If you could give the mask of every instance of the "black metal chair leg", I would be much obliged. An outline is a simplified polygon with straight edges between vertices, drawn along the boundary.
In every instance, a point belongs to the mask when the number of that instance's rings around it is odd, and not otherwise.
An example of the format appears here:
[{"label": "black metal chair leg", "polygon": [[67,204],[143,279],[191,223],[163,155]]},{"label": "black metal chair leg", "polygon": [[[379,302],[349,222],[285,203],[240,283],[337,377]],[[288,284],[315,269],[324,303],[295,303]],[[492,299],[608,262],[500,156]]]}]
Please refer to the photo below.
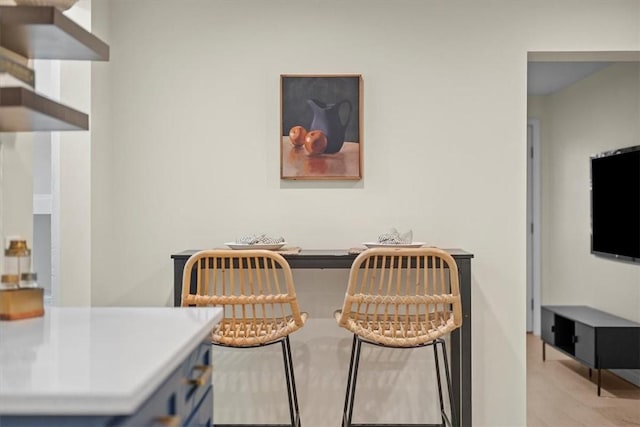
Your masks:
[{"label": "black metal chair leg", "polygon": [[354,340],[352,348],[351,360],[347,388],[347,393],[345,401],[345,410],[343,416],[343,427],[351,427],[352,423],[352,415],[353,411],[356,387],[357,379],[357,375],[359,363],[361,347],[361,342],[354,334]]},{"label": "black metal chair leg", "polygon": [[446,349],[446,344],[444,340],[439,340],[441,344],[442,348],[443,356],[444,360],[445,372],[447,384],[449,400],[451,415],[451,421],[450,425],[457,427],[459,425],[457,421],[457,412],[454,401],[453,397],[452,386],[449,369],[449,364]]},{"label": "black metal chair leg", "polygon": [[287,359],[286,345],[284,340],[281,341],[283,359],[284,365],[286,382],[290,416],[291,420],[291,426],[295,427],[294,420],[293,401],[292,403],[291,387],[290,370],[288,358]]},{"label": "black metal chair leg", "polygon": [[293,365],[288,337],[287,337],[281,341],[284,364],[288,398],[291,423],[291,427],[300,427],[300,421],[295,382],[295,378],[293,370]]},{"label": "black metal chair leg", "polygon": [[350,427],[352,426],[352,416],[354,405],[356,389],[359,364],[359,360],[360,358],[362,341],[359,339],[357,339],[356,347],[356,351],[354,363],[353,379],[352,381],[350,402],[349,409],[347,426]]},{"label": "black metal chair leg", "polygon": [[[436,375],[438,391],[438,395],[439,399],[442,425],[445,425],[445,413],[444,402],[442,394],[442,388],[440,371],[439,364],[439,356],[437,350],[437,345],[438,341],[433,343],[434,359]],[[446,359],[445,362],[446,365]]]},{"label": "black metal chair leg", "polygon": [[346,415],[348,411],[350,398],[351,385],[353,369],[356,341],[357,340],[356,335],[353,335],[352,345],[350,357],[349,367],[346,390],[345,395],[345,399],[343,411],[342,423],[342,427],[346,427]]},{"label": "black metal chair leg", "polygon": [[[446,348],[446,342],[442,339],[438,339],[428,344],[433,346],[434,352],[434,361],[435,365],[441,416],[441,422],[438,426],[458,427],[455,405],[453,398],[453,394],[449,364]],[[353,427],[352,420],[355,398],[358,371],[361,352],[361,346],[363,341],[355,334],[353,340],[350,359],[344,407],[342,421],[342,427]],[[447,392],[451,414],[451,418],[447,415],[442,388],[442,381],[440,369],[440,356],[437,349],[439,343],[442,347],[442,352],[447,388]],[[391,426],[391,424],[356,424],[356,426],[369,427],[374,426]],[[425,424],[401,424],[404,426],[425,426]],[[435,424],[427,424],[430,426]]]},{"label": "black metal chair leg", "polygon": [[294,408],[297,420],[295,426],[300,427],[301,423],[299,412],[299,408],[298,404],[296,384],[294,372],[293,361],[291,351],[291,347],[288,335],[285,340],[290,369],[293,399],[294,404]]},{"label": "black metal chair leg", "polygon": [[344,397],[344,407],[342,410],[342,427],[346,427],[345,422],[347,419],[347,412],[349,409],[349,398],[351,395],[351,377],[353,374],[353,357],[356,351],[356,337],[354,334],[351,344],[351,356],[349,359],[349,372],[347,375],[347,390]]}]

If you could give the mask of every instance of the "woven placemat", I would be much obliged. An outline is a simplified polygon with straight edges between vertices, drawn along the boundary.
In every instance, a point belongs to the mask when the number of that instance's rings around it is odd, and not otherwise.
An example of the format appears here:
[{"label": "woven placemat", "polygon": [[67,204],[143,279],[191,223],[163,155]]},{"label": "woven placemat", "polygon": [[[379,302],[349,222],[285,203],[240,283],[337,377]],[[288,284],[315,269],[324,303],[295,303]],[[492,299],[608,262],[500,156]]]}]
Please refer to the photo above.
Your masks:
[{"label": "woven placemat", "polygon": [[[366,250],[368,248],[364,247],[353,247],[348,250],[349,255],[350,254],[359,254]],[[428,246],[424,245],[421,247],[430,247],[434,248],[437,246]]]},{"label": "woven placemat", "polygon": [[301,247],[293,246],[285,246],[275,251],[276,252],[283,255],[290,255],[299,254],[301,250]]}]

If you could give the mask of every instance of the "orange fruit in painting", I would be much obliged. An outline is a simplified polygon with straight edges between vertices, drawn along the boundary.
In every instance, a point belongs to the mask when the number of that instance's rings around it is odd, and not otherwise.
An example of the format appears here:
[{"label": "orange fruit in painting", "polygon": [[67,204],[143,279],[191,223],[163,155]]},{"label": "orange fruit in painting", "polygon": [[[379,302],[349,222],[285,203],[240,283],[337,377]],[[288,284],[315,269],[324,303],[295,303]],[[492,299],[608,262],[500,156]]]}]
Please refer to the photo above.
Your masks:
[{"label": "orange fruit in painting", "polygon": [[317,130],[313,130],[308,132],[305,140],[305,148],[308,153],[313,155],[316,154],[322,154],[326,149],[328,142],[326,136],[323,131]]},{"label": "orange fruit in painting", "polygon": [[305,139],[307,135],[307,132],[305,128],[301,126],[295,126],[290,129],[289,135],[290,141],[293,145],[297,147],[301,146],[305,144]]}]

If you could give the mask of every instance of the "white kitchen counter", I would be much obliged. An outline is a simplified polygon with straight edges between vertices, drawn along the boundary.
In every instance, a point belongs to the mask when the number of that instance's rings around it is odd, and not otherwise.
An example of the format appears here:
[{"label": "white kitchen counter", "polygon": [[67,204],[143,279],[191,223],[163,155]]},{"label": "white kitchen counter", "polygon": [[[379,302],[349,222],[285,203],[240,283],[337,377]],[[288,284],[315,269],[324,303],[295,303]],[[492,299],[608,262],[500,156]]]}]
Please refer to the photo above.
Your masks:
[{"label": "white kitchen counter", "polygon": [[123,307],[96,307],[88,308],[46,307],[44,317],[24,320],[0,322],[0,414],[27,415],[47,414],[102,415],[128,414],[134,412],[209,333],[222,317],[221,308],[180,308],[158,307],[133,308]]}]

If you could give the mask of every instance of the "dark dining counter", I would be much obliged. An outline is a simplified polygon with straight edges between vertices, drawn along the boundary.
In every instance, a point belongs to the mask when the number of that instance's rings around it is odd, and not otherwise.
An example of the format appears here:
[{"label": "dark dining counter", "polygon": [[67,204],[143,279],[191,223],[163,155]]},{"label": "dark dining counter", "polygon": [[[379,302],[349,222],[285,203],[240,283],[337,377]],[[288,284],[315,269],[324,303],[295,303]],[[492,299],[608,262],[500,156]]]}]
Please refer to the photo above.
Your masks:
[{"label": "dark dining counter", "polygon": [[[460,283],[460,291],[462,303],[463,320],[461,328],[452,332],[451,337],[451,368],[453,397],[459,412],[459,421],[461,426],[471,426],[472,418],[472,404],[471,400],[472,380],[471,364],[472,356],[471,339],[472,317],[471,286],[471,260],[475,255],[462,249],[443,249],[453,256],[458,267]],[[297,253],[282,253],[292,269],[350,269],[359,252],[345,249],[303,249]],[[180,306],[183,270],[188,258],[199,250],[189,249],[170,255],[174,262],[174,306]]]}]

